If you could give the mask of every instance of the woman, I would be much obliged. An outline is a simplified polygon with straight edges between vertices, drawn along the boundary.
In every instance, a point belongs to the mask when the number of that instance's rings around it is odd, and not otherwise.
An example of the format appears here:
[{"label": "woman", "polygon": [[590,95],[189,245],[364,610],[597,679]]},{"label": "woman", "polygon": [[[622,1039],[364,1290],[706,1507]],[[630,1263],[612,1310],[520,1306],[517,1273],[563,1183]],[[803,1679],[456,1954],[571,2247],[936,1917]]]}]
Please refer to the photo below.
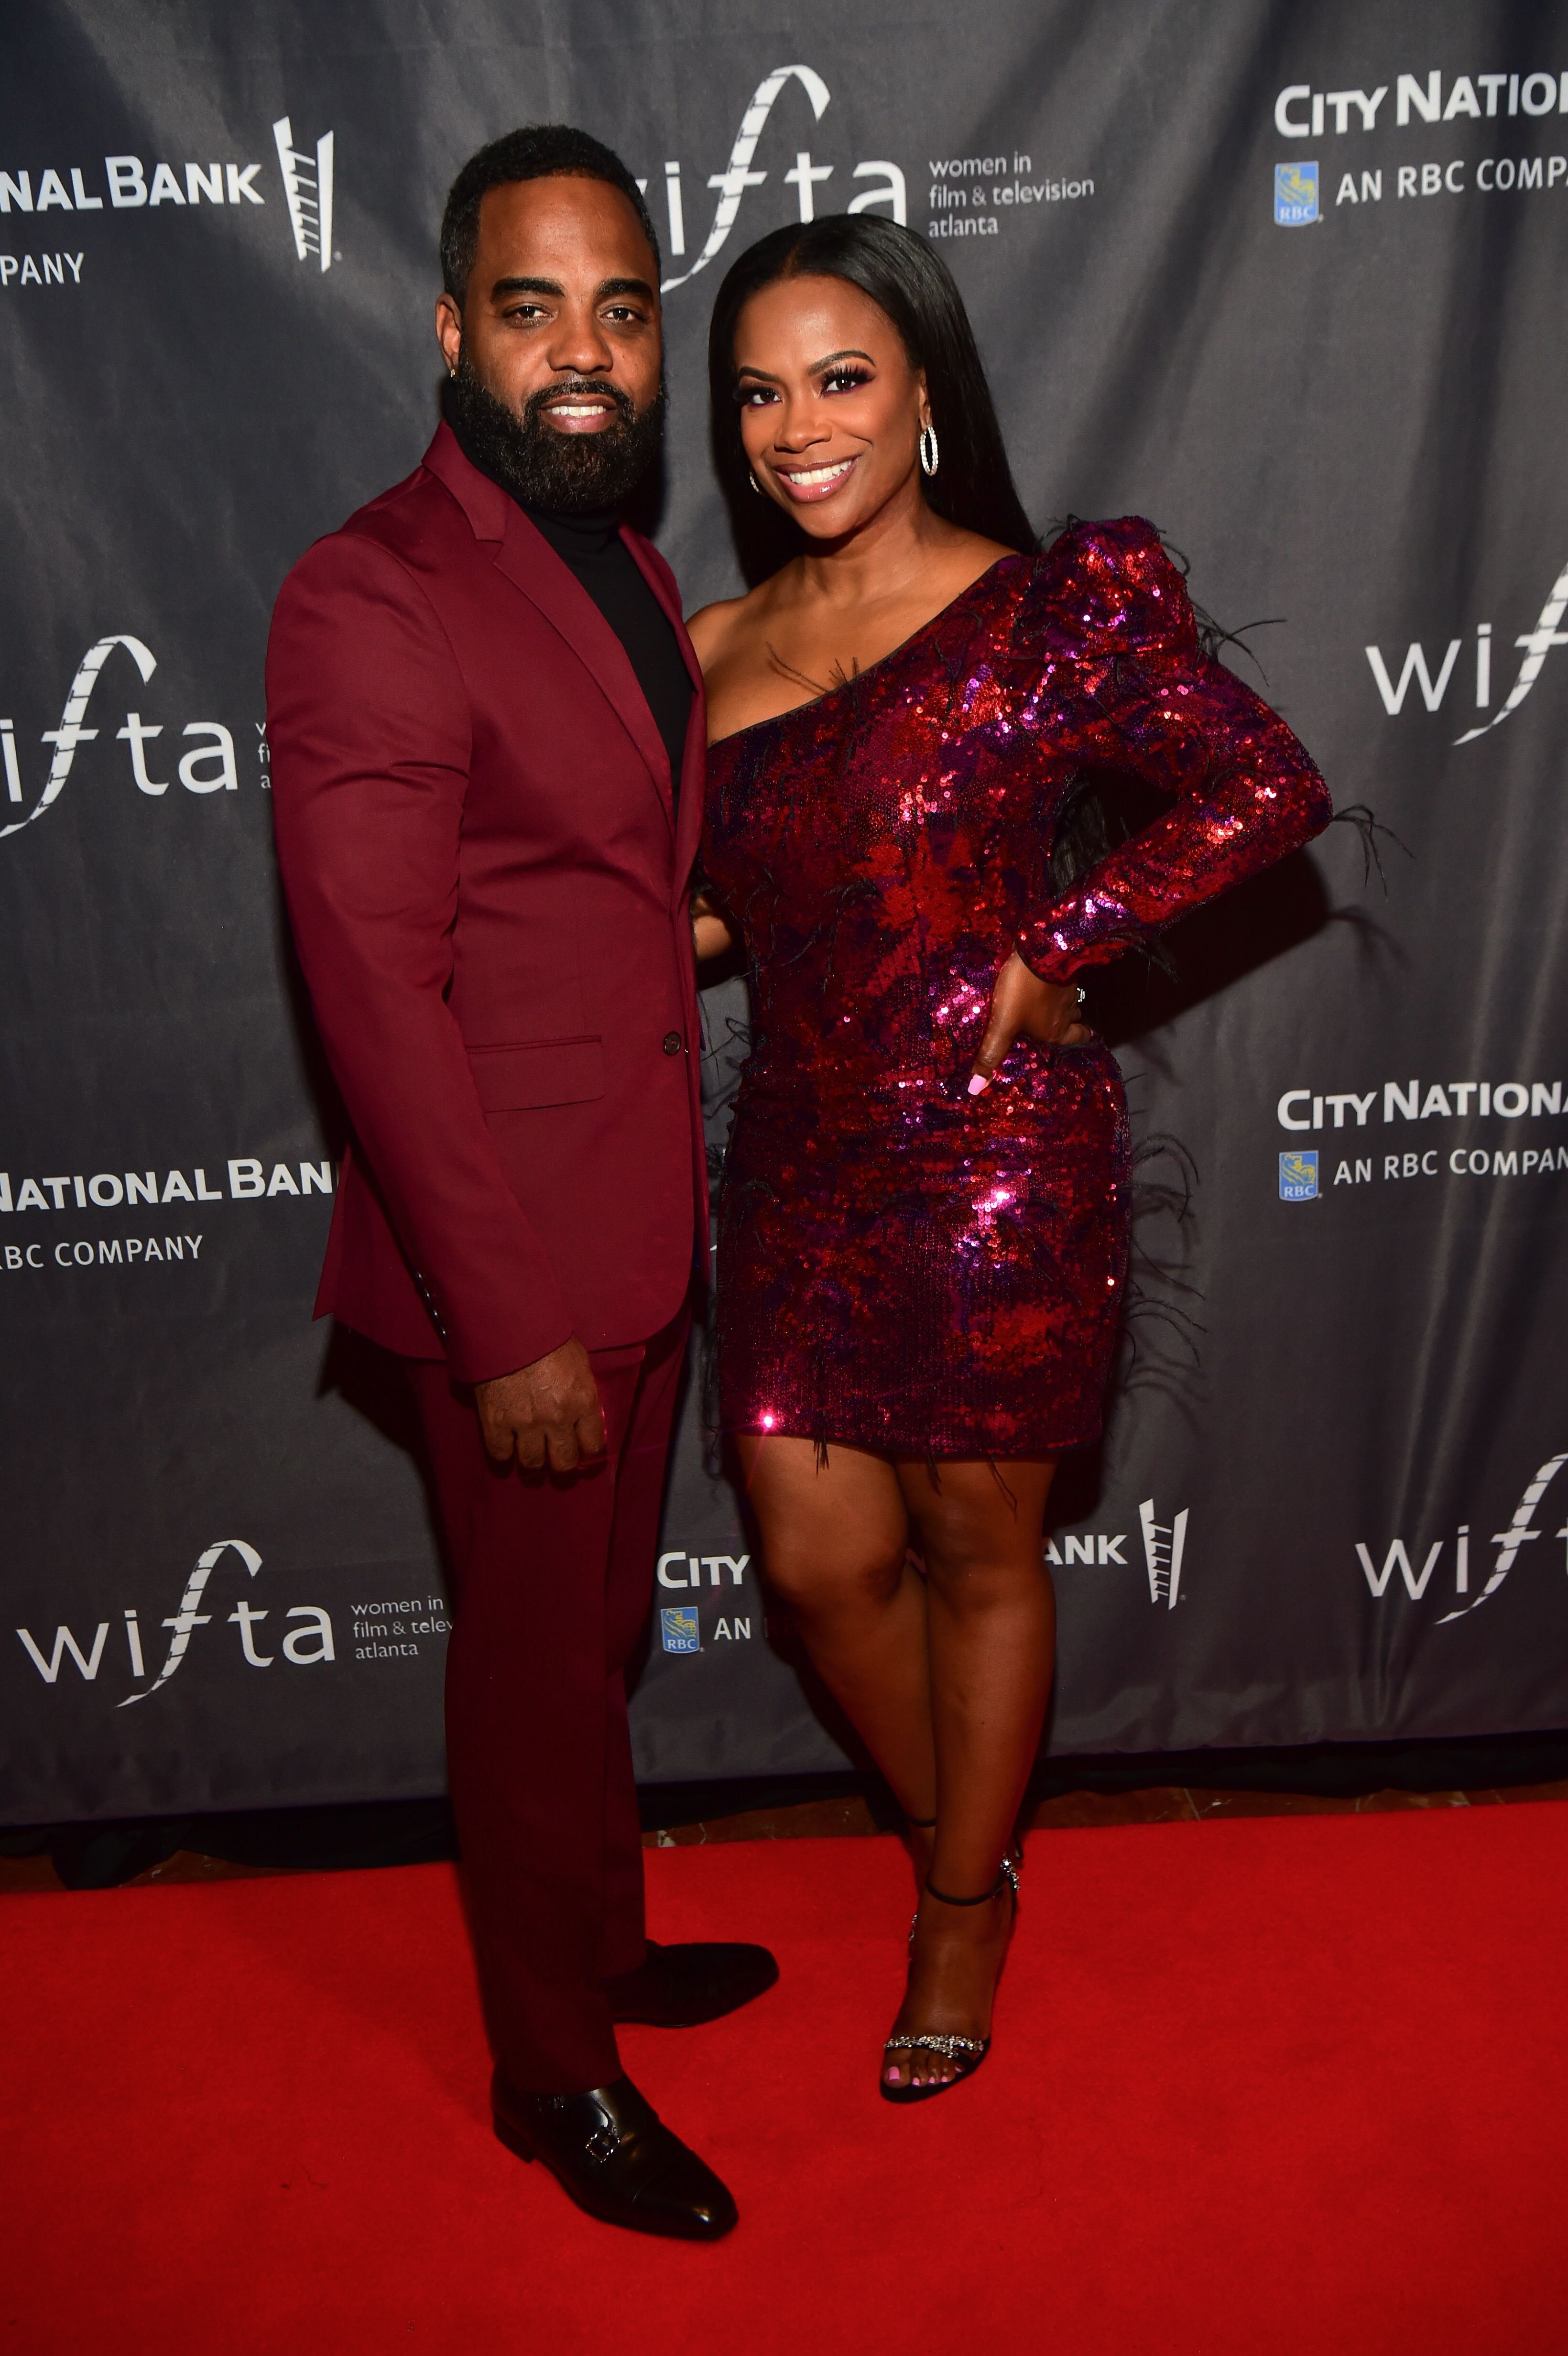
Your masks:
[{"label": "woman", "polygon": [[[843,216],[773,233],[741,257],[719,294],[709,343],[716,448],[732,503],[783,529],[795,553],[749,594],[697,615],[690,628],[707,679],[712,743],[699,954],[743,940],[750,962],[754,1037],[738,1102],[719,1222],[719,1339],[721,1417],[737,1439],[771,1580],[788,1601],[816,1666],[864,1739],[910,1819],[923,1875],[904,2000],[883,2053],[880,2091],[892,2101],[924,2100],[974,2072],[988,2049],[993,1994],[1016,1910],[1015,1824],[1040,1734],[1052,1671],[1054,1612],[1042,1524],[1057,1454],[1096,1436],[1126,1258],[1127,1129],[1117,1065],[1082,1021],[1082,974],[1307,841],[1331,816],[1321,778],[1282,722],[1200,648],[1190,604],[1152,527],[1136,519],[1070,528],[1042,556],[1016,495],[982,368],[955,285],[926,242],[880,218]],[[1074,781],[1093,770],[1133,772],[1172,796],[1171,810],[1062,890],[1051,884],[1052,841]]]}]

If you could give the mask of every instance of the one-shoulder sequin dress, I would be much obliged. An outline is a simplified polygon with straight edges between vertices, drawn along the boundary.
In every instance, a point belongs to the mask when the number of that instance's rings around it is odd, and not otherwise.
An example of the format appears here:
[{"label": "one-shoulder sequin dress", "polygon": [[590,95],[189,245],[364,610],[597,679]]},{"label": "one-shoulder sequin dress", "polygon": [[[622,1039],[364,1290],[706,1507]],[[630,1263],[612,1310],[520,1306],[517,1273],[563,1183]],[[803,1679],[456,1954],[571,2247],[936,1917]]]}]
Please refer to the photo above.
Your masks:
[{"label": "one-shoulder sequin dress", "polygon": [[[753,1023],[720,1196],[717,1280],[719,1408],[725,1429],[797,1434],[903,1456],[1041,1457],[1095,1437],[1117,1328],[1127,1255],[1128,1132],[1119,1069],[1108,1048],[1017,1043],[987,1092],[965,1093],[996,973],[1015,948],[1037,974],[1061,982],[1104,961],[1309,841],[1332,815],[1323,780],[1283,721],[1200,648],[1189,600],[1152,526],[1135,519],[1072,527],[1044,555],[1005,557],[898,650],[812,702],[720,741],[710,751],[703,866],[748,951]],[[1131,772],[1171,796],[1172,808],[1060,894],[1050,885],[1049,849],[1069,785],[1084,770]]]}]

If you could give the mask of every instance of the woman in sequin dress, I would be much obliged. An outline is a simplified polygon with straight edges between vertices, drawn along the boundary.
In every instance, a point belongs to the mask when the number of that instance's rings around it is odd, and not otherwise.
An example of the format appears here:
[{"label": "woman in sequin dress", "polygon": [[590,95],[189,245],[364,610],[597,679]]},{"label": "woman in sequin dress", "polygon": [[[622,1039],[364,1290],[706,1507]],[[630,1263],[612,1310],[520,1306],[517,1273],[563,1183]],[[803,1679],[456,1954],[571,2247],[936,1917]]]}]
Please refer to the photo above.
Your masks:
[{"label": "woman in sequin dress", "polygon": [[[720,1202],[718,1307],[721,1418],[737,1439],[771,1582],[788,1601],[816,1668],[862,1736],[909,1815],[923,1878],[904,1999],[882,2058],[880,2090],[892,2101],[923,2100],[973,2072],[988,2049],[992,1999],[1015,1909],[1013,1830],[1040,1738],[1053,1667],[1054,1605],[1041,1536],[1056,1456],[1096,1436],[1127,1259],[1127,1126],[1117,1064],[1082,1023],[1079,976],[1308,841],[1331,813],[1318,773],[1283,723],[1200,648],[1189,598],[1153,528],[1138,519],[1072,526],[1041,555],[1019,502],[961,298],[927,242],[881,219],[832,218],[763,239],[736,263],[718,297],[710,348],[716,445],[733,503],[784,528],[795,553],[747,596],[706,609],[690,625],[708,682],[711,743],[699,954],[745,945],[754,1017]],[[1132,772],[1172,797],[1169,811],[1061,890],[1051,883],[1052,841],[1074,781],[1093,770]]]}]

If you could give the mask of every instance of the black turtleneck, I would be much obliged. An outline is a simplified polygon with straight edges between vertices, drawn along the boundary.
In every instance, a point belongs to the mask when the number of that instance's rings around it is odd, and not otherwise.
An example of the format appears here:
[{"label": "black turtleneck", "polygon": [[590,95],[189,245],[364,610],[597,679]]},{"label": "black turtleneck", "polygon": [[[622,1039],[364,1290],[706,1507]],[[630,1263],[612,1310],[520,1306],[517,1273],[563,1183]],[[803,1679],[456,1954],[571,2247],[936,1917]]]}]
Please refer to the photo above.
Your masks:
[{"label": "black turtleneck", "polygon": [[[517,503],[590,595],[624,649],[669,757],[673,796],[678,796],[686,734],[694,691],[673,629],[660,604],[619,533],[618,518],[612,512],[570,515],[541,509],[518,499]],[[516,495],[475,454],[447,403],[447,422],[470,462],[515,498]]]}]

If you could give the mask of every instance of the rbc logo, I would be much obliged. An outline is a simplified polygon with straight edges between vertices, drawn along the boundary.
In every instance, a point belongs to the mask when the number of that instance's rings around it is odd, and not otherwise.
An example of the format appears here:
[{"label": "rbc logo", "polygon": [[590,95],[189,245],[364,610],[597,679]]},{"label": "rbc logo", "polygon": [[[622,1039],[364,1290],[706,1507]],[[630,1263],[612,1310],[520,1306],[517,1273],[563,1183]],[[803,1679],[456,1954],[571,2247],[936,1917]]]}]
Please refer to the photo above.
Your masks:
[{"label": "rbc logo", "polygon": [[664,1607],[659,1612],[663,1650],[671,1654],[691,1654],[701,1650],[698,1612],[694,1607]]},{"label": "rbc logo", "polygon": [[1282,1151],[1279,1155],[1279,1192],[1281,1200],[1288,1202],[1307,1201],[1319,1196],[1317,1150]]},{"label": "rbc logo", "polygon": [[1275,168],[1275,220],[1278,226],[1296,226],[1311,224],[1318,220],[1318,165],[1315,162],[1277,163]]}]

